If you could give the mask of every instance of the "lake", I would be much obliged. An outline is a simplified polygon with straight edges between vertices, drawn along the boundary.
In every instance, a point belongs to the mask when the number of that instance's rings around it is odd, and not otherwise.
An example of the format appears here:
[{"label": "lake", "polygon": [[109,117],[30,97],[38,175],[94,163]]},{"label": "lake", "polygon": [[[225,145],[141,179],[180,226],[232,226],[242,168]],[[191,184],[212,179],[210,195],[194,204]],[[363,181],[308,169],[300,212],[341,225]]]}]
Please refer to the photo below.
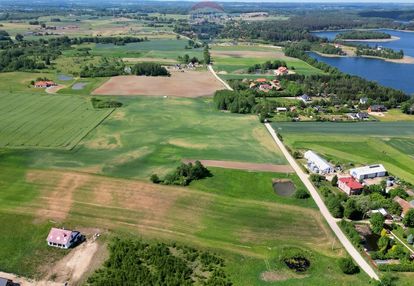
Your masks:
[{"label": "lake", "polygon": [[[369,80],[375,81],[385,86],[391,87],[402,90],[409,94],[414,94],[414,64],[403,64],[387,62],[383,60],[358,57],[327,57],[321,56],[315,53],[308,53],[313,57],[320,61],[324,62],[338,68],[343,72],[362,77]],[[414,57],[414,32],[409,32],[397,31],[393,30],[381,29],[380,31],[385,32],[400,38],[399,40],[388,42],[361,42],[372,46],[378,45],[396,50],[403,50],[405,55]],[[331,40],[335,38],[336,35],[343,31],[324,31],[322,32],[314,32],[312,33],[318,36],[327,38]]]}]

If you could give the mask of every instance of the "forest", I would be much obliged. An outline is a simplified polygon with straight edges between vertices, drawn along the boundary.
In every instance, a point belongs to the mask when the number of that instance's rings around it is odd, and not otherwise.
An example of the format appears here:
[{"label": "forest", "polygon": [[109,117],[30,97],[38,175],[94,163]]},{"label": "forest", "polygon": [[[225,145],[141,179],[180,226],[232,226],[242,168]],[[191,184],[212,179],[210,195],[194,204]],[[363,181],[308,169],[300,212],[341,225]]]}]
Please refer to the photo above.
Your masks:
[{"label": "forest", "polygon": [[232,284],[225,271],[225,261],[220,257],[207,251],[200,251],[190,247],[178,245],[174,243],[169,244],[159,243],[155,242],[151,243],[136,239],[118,238],[114,238],[109,245],[110,256],[102,268],[98,269],[92,276],[88,278],[87,283],[94,286],[123,285],[168,285],[172,286],[193,285],[218,286],[231,286]]},{"label": "forest", "polygon": [[354,30],[356,31],[351,31],[340,33],[336,36],[336,39],[341,40],[356,40],[354,39],[360,40],[381,39],[391,39],[391,35],[387,33],[376,31],[362,31]]},{"label": "forest", "polygon": [[154,63],[147,63],[143,62],[145,63],[138,63],[132,66],[131,69],[131,73],[135,75],[144,76],[170,76],[170,74],[165,67],[161,66],[160,64]]},{"label": "forest", "polygon": [[359,56],[365,55],[366,56],[371,56],[384,58],[391,59],[402,59],[404,58],[404,54],[403,50],[397,51],[399,52],[392,50],[394,49],[386,48],[382,48],[374,47],[374,48],[367,46],[358,46],[356,51],[356,55]]}]

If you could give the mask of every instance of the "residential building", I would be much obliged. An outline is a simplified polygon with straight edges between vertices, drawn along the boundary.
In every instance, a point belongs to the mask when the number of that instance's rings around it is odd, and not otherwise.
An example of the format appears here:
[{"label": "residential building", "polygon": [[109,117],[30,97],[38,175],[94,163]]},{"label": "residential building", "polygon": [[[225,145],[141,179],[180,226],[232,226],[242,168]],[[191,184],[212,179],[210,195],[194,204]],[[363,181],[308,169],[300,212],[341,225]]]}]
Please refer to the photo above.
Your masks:
[{"label": "residential building", "polygon": [[360,112],[356,114],[357,119],[361,120],[365,120],[369,119],[369,114],[365,112]]},{"label": "residential building", "polygon": [[352,177],[343,177],[345,178],[340,178],[338,181],[338,187],[348,195],[360,195],[363,189],[363,185],[361,184]]},{"label": "residential building", "polygon": [[386,112],[387,110],[387,108],[383,105],[373,105],[369,107],[368,110],[369,113],[374,112]]},{"label": "residential building", "polygon": [[259,78],[254,81],[257,83],[266,83],[269,81],[265,78]]},{"label": "residential building", "polygon": [[402,208],[402,212],[401,217],[404,217],[407,212],[411,209],[414,208],[409,202],[405,200],[398,196],[397,195],[394,199],[394,201],[398,203],[401,207]]},{"label": "residential building", "polygon": [[361,99],[360,97],[359,103],[363,105],[367,104],[368,102],[368,98],[366,97],[362,97]]},{"label": "residential building", "polygon": [[78,242],[82,239],[81,233],[77,231],[74,231],[56,228],[52,228],[49,233],[47,240],[48,245],[51,246],[59,248],[67,249],[69,248]]},{"label": "residential building", "polygon": [[312,101],[310,96],[306,95],[308,94],[304,94],[300,97],[300,101],[301,100],[306,104]]},{"label": "residential building", "polygon": [[356,180],[361,181],[365,179],[367,179],[379,177],[383,177],[387,175],[387,171],[386,170],[382,164],[375,164],[377,165],[363,166],[365,167],[354,168],[350,170],[350,175],[356,179]]},{"label": "residential building", "polygon": [[307,166],[309,170],[315,173],[326,174],[333,173],[335,170],[333,166],[324,159],[314,152],[309,150],[309,151],[305,152],[304,157],[307,161]]},{"label": "residential building", "polygon": [[286,67],[282,67],[284,66],[280,67],[274,71],[274,74],[277,76],[285,75],[289,74],[289,69]]},{"label": "residential building", "polygon": [[38,81],[34,83],[34,87],[39,88],[45,88],[53,86],[54,86],[58,85],[54,82],[52,81]]},{"label": "residential building", "polygon": [[272,86],[268,84],[262,84],[259,86],[259,90],[265,92],[269,92],[272,88]]}]

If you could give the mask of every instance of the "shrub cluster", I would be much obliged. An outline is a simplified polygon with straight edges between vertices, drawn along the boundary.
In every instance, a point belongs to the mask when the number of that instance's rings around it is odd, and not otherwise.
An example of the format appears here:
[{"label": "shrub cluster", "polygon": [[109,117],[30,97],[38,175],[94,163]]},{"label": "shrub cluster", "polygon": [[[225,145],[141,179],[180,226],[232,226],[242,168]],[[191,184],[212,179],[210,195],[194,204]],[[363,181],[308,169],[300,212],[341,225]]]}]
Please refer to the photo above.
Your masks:
[{"label": "shrub cluster", "polygon": [[166,185],[177,185],[186,186],[190,184],[194,180],[199,180],[208,177],[212,176],[211,172],[207,168],[202,165],[200,161],[196,161],[194,164],[190,163],[186,164],[183,163],[172,172],[168,174],[162,179],[159,178],[158,175],[154,174],[149,179],[154,183],[158,184],[159,183]]}]

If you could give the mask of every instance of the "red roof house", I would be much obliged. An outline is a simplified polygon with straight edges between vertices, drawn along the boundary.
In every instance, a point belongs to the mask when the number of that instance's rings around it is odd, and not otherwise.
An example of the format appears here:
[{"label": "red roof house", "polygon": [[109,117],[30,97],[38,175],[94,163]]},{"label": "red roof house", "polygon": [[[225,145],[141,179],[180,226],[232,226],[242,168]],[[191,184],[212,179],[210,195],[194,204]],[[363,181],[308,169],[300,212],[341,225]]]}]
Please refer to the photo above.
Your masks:
[{"label": "red roof house", "polygon": [[342,190],[349,195],[355,195],[360,194],[363,188],[363,185],[361,184],[352,177],[343,177],[345,178],[340,178],[338,181],[338,187]]},{"label": "red roof house", "polygon": [[46,88],[49,87],[58,85],[54,82],[52,81],[39,81],[35,82],[34,86],[37,88]]},{"label": "red roof house", "polygon": [[269,81],[265,78],[259,78],[255,80],[255,82],[260,83],[265,83]]},{"label": "red roof house", "polygon": [[275,73],[274,71],[275,75],[279,76],[280,75],[286,75],[290,72],[289,71],[287,67],[280,66],[282,67],[279,67],[276,71],[275,69]]},{"label": "red roof house", "polygon": [[402,208],[402,212],[401,217],[404,217],[407,212],[412,208],[414,207],[407,201],[398,196],[397,195],[394,199],[394,201],[398,203],[401,207]]},{"label": "red roof house", "polygon": [[67,249],[74,245],[76,243],[81,239],[81,235],[80,232],[56,228],[52,228],[49,233],[47,240],[48,245],[50,246]]}]

